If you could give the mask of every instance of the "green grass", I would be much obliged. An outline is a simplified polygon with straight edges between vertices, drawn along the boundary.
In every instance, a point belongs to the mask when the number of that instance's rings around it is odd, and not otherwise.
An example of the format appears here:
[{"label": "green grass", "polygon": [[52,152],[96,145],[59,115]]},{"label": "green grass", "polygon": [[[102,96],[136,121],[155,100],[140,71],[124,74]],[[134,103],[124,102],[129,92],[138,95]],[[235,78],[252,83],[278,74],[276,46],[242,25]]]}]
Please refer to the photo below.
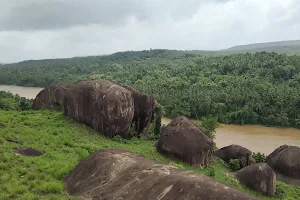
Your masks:
[{"label": "green grass", "polygon": [[[220,181],[257,196],[263,199],[268,199],[248,189],[243,187],[228,175],[230,171],[221,161],[217,159],[213,161],[208,169],[197,169],[185,164],[175,162],[158,154],[154,147],[154,141],[134,139],[129,141],[121,139],[109,139],[97,133],[84,125],[75,122],[63,116],[62,112],[48,111],[26,111],[22,112],[12,111],[0,111],[0,143],[0,200],[15,199],[28,199],[32,200],[39,199],[77,199],[67,195],[63,181],[63,178],[83,159],[87,157],[92,153],[101,149],[108,148],[119,148],[138,153],[143,156],[165,164],[174,165],[180,168],[211,176]],[[278,190],[277,198],[272,199],[299,199],[300,193],[300,188],[290,186],[278,181]],[[26,157],[15,154],[12,150],[18,147],[32,147],[45,153],[45,154],[39,157]],[[23,144],[7,142],[5,138],[15,139]]]}]

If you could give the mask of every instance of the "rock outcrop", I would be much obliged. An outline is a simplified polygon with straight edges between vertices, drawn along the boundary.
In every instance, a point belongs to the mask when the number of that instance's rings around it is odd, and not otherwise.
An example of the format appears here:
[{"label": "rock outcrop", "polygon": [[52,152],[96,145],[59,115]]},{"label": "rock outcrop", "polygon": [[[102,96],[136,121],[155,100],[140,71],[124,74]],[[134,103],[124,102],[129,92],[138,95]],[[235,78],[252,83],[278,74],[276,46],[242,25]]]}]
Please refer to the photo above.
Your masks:
[{"label": "rock outcrop", "polygon": [[47,109],[57,109],[63,106],[65,94],[72,85],[69,83],[57,83],[46,87],[37,95],[33,102],[33,104],[32,108],[36,110],[44,108]]},{"label": "rock outcrop", "polygon": [[124,138],[128,137],[134,114],[134,101],[132,92],[118,85],[106,80],[97,80],[93,81],[81,81],[69,89],[65,96],[64,103],[64,107],[65,115],[71,117],[77,121],[87,125],[109,137],[113,137],[119,135]]},{"label": "rock outcrop", "polygon": [[250,165],[253,164],[252,152],[246,148],[243,147],[238,145],[231,145],[222,148],[215,152],[215,156],[219,157],[220,158],[226,162],[229,162],[231,158],[232,159],[238,159],[240,162],[241,167],[245,167]]},{"label": "rock outcrop", "polygon": [[262,194],[266,196],[272,196],[275,194],[276,188],[276,175],[275,173],[269,165],[265,163],[259,163],[248,166],[236,172],[235,175],[241,184]]},{"label": "rock outcrop", "polygon": [[148,94],[144,93],[138,91],[132,87],[124,85],[121,85],[133,93],[134,99],[134,115],[132,123],[133,123],[138,134],[146,135],[149,131],[151,122],[153,121],[154,114],[155,112],[155,108],[157,104],[157,102],[153,97]]},{"label": "rock outcrop", "polygon": [[149,132],[151,123],[153,120],[157,101],[152,96],[138,91],[132,87],[119,85],[106,80],[91,80],[87,81],[82,81],[72,86],[70,83],[59,83],[48,86],[38,94],[33,103],[33,109],[39,109],[43,108],[50,109],[55,109],[64,107],[65,115],[71,117],[79,122],[84,123],[107,136],[112,137],[116,135],[120,135],[124,138],[128,138],[131,125],[134,125],[136,132],[136,136],[141,134],[145,135]]},{"label": "rock outcrop", "polygon": [[206,167],[211,159],[213,151],[213,141],[204,134],[199,128],[194,125],[184,116],[180,116],[173,119],[165,128],[162,134],[157,143],[156,147],[158,151],[162,154],[167,156],[173,158],[183,161],[192,165],[196,167]]},{"label": "rock outcrop", "polygon": [[206,176],[189,172],[170,166],[160,164],[156,162],[122,150],[112,149],[107,149],[95,153],[79,163],[71,173],[65,179],[67,192],[72,196],[76,196],[82,199],[100,199],[111,200],[115,199],[138,200],[181,200],[185,199],[192,200],[254,200],[258,198],[256,198],[244,192],[240,191]]},{"label": "rock outcrop", "polygon": [[294,146],[282,145],[273,151],[266,159],[266,163],[276,172],[291,178],[295,178],[300,179],[300,147]]}]

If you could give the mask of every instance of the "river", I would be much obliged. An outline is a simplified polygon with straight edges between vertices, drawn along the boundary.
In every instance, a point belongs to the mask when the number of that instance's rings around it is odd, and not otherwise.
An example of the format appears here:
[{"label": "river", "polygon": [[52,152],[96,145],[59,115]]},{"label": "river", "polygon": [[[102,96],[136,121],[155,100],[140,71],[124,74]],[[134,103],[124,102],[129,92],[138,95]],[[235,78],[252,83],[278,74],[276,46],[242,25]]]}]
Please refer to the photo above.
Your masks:
[{"label": "river", "polygon": [[[215,142],[219,148],[233,144],[240,145],[249,149],[254,152],[258,152],[259,151],[264,153],[267,155],[275,149],[281,145],[285,144],[290,145],[300,146],[300,130],[292,128],[283,128],[267,127],[255,125],[223,125],[216,130],[216,138]],[[36,96],[43,88],[29,87],[16,86],[0,85],[0,90],[10,91],[15,94],[28,98],[35,98]],[[171,120],[167,118],[163,118],[162,121],[163,124],[168,124]]]},{"label": "river", "polygon": [[24,97],[28,99],[34,99],[36,96],[43,88],[33,87],[26,87],[18,86],[4,85],[0,85],[0,91],[9,91],[13,94],[17,94],[22,97]]}]

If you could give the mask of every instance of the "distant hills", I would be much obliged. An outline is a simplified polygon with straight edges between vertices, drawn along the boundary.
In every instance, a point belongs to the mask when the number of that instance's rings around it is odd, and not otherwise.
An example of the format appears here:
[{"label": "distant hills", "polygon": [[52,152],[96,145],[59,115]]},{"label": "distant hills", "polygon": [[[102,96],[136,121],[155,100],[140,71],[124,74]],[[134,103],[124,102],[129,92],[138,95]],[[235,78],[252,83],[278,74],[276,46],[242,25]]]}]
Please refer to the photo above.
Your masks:
[{"label": "distant hills", "polygon": [[269,52],[273,52],[289,54],[289,55],[294,54],[300,54],[300,40],[292,40],[288,41],[281,41],[273,42],[261,43],[257,43],[245,45],[240,45],[225,49],[221,51],[226,52],[233,53],[231,52],[238,53],[243,53],[248,52],[252,53],[264,51]]},{"label": "distant hills", "polygon": [[258,43],[243,45],[234,46],[230,48],[216,51],[200,50],[178,50],[160,49],[156,49],[137,51],[130,51],[118,52],[108,55],[100,55],[80,57],[66,58],[47,59],[37,60],[27,60],[16,63],[11,63],[9,64],[0,62],[0,67],[11,66],[17,66],[21,67],[36,66],[52,64],[59,65],[66,62],[71,63],[80,61],[81,62],[91,61],[95,62],[112,60],[116,61],[121,60],[137,60],[152,59],[156,58],[161,59],[177,59],[193,57],[202,56],[218,56],[234,54],[241,53],[252,53],[265,51],[266,52],[274,52],[284,54],[292,55],[296,54],[300,55],[300,40],[291,40],[289,41],[282,41],[262,43]]}]

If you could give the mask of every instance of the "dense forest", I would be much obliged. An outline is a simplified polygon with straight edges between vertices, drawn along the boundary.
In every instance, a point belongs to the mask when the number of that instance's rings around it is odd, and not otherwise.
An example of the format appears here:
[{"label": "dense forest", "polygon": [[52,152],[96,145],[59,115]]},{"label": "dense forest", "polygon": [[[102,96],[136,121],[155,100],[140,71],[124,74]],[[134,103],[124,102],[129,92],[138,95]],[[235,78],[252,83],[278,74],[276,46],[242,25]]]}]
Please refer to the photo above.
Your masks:
[{"label": "dense forest", "polygon": [[152,94],[164,108],[167,117],[174,117],[178,115],[185,115],[191,118],[200,118],[210,115],[216,116],[219,122],[225,123],[248,124],[259,124],[281,126],[300,126],[300,56],[294,55],[290,56],[283,54],[261,52],[252,54],[252,53],[209,56],[209,52],[195,51],[171,51],[163,50],[135,51],[121,52],[107,56],[79,57],[68,59],[55,59],[32,61],[26,61],[19,63],[0,66],[0,84],[12,84],[28,86],[44,86],[56,82],[75,82],[85,79],[106,79],[135,86],[139,90]]}]

